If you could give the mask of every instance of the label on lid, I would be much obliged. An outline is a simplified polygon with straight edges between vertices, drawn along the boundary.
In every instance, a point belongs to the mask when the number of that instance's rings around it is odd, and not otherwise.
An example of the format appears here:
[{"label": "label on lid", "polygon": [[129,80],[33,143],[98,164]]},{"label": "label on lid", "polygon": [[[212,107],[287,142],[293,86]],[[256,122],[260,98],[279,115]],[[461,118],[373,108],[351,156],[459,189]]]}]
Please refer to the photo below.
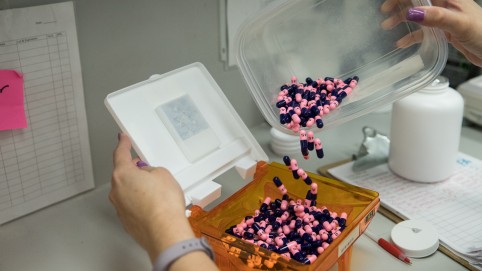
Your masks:
[{"label": "label on lid", "polygon": [[[268,161],[267,156],[229,102],[222,91],[206,69],[201,63],[194,63],[162,75],[155,75],[147,80],[109,94],[105,100],[105,104],[121,129],[130,136],[134,149],[142,160],[153,166],[161,166],[169,169],[176,178],[185,193],[187,205],[194,204],[204,207],[220,195],[220,185],[211,181],[234,166],[240,172],[252,174],[257,162],[261,160]],[[243,174],[242,178],[249,178],[249,174]]]}]

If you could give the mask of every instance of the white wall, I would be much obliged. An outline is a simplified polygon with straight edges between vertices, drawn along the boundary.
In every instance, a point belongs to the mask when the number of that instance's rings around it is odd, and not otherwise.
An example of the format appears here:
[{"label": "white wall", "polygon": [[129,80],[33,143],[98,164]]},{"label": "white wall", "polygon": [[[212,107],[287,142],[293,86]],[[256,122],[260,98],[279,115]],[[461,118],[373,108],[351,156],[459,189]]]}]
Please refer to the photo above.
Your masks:
[{"label": "white wall", "polygon": [[[83,77],[83,81],[95,180],[97,185],[110,181],[112,166],[112,151],[117,141],[118,128],[103,104],[103,100],[108,93],[146,79],[152,74],[157,73],[161,74],[193,62],[202,62],[211,73],[248,127],[258,124],[264,120],[249,94],[239,70],[224,71],[224,63],[220,61],[219,46],[219,15],[218,0],[74,0]],[[0,8],[14,8],[61,2],[53,0],[0,0]]]}]

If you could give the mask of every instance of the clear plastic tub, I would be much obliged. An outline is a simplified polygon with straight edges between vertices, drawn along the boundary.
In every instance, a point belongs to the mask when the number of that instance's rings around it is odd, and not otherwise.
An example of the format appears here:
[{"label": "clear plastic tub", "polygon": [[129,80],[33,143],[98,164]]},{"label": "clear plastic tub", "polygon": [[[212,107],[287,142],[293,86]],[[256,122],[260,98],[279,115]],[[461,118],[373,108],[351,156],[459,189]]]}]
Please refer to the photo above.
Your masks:
[{"label": "clear plastic tub", "polygon": [[[279,110],[275,104],[281,85],[288,82],[293,75],[303,82],[306,77],[317,78],[328,76],[342,79],[356,75],[360,78],[359,84],[349,96],[345,98],[338,108],[323,117],[324,129],[340,124],[387,105],[428,85],[440,74],[446,62],[448,53],[447,44],[442,32],[431,28],[421,27],[414,23],[404,22],[389,30],[381,28],[382,22],[391,16],[380,11],[383,0],[365,0],[349,1],[327,0],[290,0],[285,4],[267,9],[244,25],[238,34],[238,64],[254,99],[265,118],[272,127],[287,133],[294,133],[279,122]],[[398,48],[395,44],[397,40],[409,34],[417,35],[423,33],[420,43],[404,48]],[[402,1],[414,5],[430,5],[430,1]],[[398,6],[395,11],[403,15],[409,6]]]}]

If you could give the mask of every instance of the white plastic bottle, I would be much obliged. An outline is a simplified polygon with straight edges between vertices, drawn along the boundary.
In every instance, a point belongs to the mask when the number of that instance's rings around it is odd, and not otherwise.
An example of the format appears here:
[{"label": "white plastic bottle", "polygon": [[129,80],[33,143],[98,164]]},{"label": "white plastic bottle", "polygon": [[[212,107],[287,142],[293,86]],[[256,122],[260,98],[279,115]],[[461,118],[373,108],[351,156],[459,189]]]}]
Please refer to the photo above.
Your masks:
[{"label": "white plastic bottle", "polygon": [[409,180],[421,182],[439,182],[447,179],[454,173],[459,145],[463,114],[464,102],[462,96],[456,91],[449,87],[448,79],[440,75],[432,84],[417,92],[393,103],[390,137],[389,166],[394,173]]}]

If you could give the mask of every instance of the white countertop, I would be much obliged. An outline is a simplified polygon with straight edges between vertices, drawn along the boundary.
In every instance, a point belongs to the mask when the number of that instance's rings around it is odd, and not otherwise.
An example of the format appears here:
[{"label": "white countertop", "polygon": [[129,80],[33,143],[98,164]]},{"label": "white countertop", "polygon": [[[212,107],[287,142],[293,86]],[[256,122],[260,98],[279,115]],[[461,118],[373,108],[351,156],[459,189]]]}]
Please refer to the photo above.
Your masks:
[{"label": "white countertop", "polygon": [[[123,229],[108,199],[110,185],[106,184],[86,193],[0,226],[0,271],[34,270],[38,271],[67,270],[71,271],[82,270],[96,271],[113,270],[119,271],[136,270],[150,270],[151,266],[147,255]],[[389,114],[372,113],[340,126],[324,131],[318,135],[324,143],[325,159],[311,159],[303,163],[303,169],[315,173],[318,167],[349,158],[357,152],[363,139],[362,127],[369,126],[382,133],[388,134],[389,126]],[[439,251],[428,257],[421,259],[413,259],[413,264],[409,266],[394,258],[365,236],[361,236],[354,245],[351,264],[351,271],[444,270],[467,270],[465,268]],[[482,159],[482,129],[463,127],[460,151]],[[263,124],[251,130],[272,161],[282,162],[281,156],[274,154],[269,147],[270,135],[269,126]],[[212,204],[216,204],[244,185],[242,181],[234,183],[232,179],[241,179],[233,169],[216,180],[223,185],[223,196]],[[368,228],[377,235],[387,238],[394,224],[378,212]],[[338,270],[335,265],[330,271]]]}]

